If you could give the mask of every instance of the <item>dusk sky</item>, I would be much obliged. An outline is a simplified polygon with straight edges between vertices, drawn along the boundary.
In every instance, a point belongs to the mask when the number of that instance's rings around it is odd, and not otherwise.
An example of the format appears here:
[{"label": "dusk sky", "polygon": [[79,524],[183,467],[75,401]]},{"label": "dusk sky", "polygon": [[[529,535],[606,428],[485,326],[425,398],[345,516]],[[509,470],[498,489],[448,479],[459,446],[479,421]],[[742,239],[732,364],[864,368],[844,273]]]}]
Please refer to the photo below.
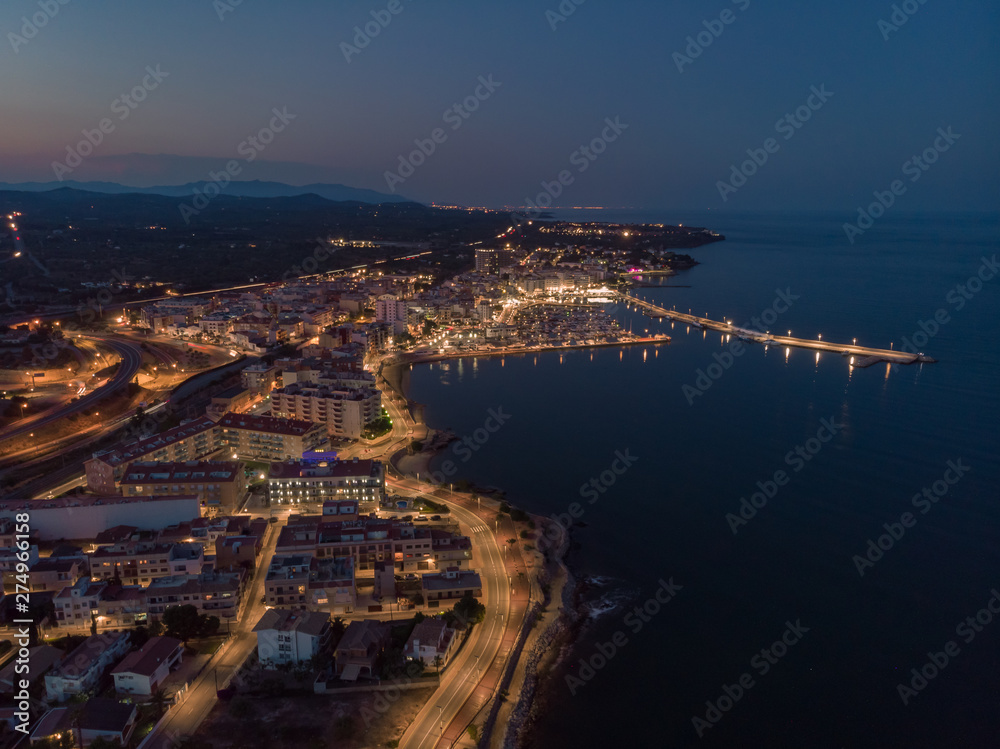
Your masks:
[{"label": "dusk sky", "polygon": [[[23,18],[47,16],[38,0],[8,0],[0,11],[2,124],[0,182],[55,180],[52,165],[105,117],[115,127],[67,179],[109,179],[139,186],[198,181],[235,158],[245,165],[239,179],[274,179],[296,184],[326,180],[388,192],[385,175],[438,127],[444,142],[395,191],[416,200],[491,206],[521,205],[565,169],[574,177],[555,204],[691,209],[852,209],[899,178],[908,185],[900,210],[997,208],[999,10],[986,3],[963,0],[902,3],[916,12],[894,31],[878,24],[892,19],[893,3],[851,1],[815,4],[717,0],[707,3],[586,0],[560,22],[558,2],[450,3],[402,0],[395,16],[385,10],[389,2],[243,2],[199,0],[144,2],[69,0],[31,37]],[[779,147],[745,184],[722,200],[717,183],[772,136]],[[240,143],[269,124],[277,107],[295,116],[249,166],[238,152]],[[904,162],[934,145],[940,127],[959,135],[915,183],[904,172]],[[732,14],[717,37],[680,71],[674,57],[725,11]],[[774,123],[808,103],[812,86],[832,93],[787,140]],[[583,173],[578,148],[600,135],[614,118],[627,127]],[[119,96],[149,80],[146,66],[169,74],[122,120]],[[373,22],[373,11],[392,21],[348,62],[341,43],[354,44],[355,28]],[[477,91],[483,99],[456,130],[445,112]],[[500,83],[490,94],[478,80]]]}]

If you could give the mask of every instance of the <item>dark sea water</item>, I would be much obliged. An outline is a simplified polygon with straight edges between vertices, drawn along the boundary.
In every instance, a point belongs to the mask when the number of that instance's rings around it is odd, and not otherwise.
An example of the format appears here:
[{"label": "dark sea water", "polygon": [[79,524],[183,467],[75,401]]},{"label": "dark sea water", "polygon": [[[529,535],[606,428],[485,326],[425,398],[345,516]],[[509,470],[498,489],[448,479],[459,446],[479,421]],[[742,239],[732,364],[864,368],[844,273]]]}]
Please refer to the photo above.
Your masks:
[{"label": "dark sea water", "polygon": [[[940,362],[916,367],[850,369],[841,355],[753,346],[689,405],[683,391],[728,348],[719,335],[654,321],[621,306],[612,310],[625,326],[673,335],[670,346],[582,351],[423,365],[411,372],[412,397],[426,404],[429,424],[471,435],[498,406],[511,417],[461,468],[461,475],[482,485],[503,486],[512,501],[540,514],[564,513],[575,502],[583,509],[570,562],[578,576],[598,578],[588,598],[595,615],[550,679],[533,740],[537,747],[1000,747],[1000,617],[984,612],[980,623],[955,629],[986,607],[1000,583],[1000,275],[957,308],[955,291],[1000,249],[997,216],[888,214],[852,246],[845,240],[841,216],[826,214],[715,215],[610,214],[589,217],[703,224],[728,236],[727,241],[691,251],[702,264],[666,282],[691,288],[645,288],[638,293],[664,305],[743,323],[772,305],[778,288],[799,296],[771,329],[800,336],[897,348],[943,309],[950,319],[919,348]],[[781,469],[790,479],[734,534],[728,516]],[[914,523],[861,577],[855,557],[909,511]],[[950,643],[952,656],[904,705],[897,687]],[[611,468],[618,450],[637,459],[604,493],[581,496],[581,486]],[[630,613],[670,579],[682,588],[646,622]],[[825,418],[842,427],[805,463],[785,456],[816,436]],[[912,498],[945,479],[949,460],[970,468],[935,504]],[[783,636],[789,621],[802,632],[771,652],[772,665],[761,652]],[[616,635],[621,646],[603,664],[598,647]],[[693,717],[711,722],[698,737]],[[588,673],[580,659],[601,666]]]}]

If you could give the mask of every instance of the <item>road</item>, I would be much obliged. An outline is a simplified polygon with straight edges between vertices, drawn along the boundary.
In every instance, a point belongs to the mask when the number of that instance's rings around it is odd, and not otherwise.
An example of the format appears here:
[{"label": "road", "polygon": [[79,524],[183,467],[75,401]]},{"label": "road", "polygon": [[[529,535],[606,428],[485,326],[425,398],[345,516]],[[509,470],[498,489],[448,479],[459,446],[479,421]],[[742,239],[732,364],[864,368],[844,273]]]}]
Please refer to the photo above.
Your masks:
[{"label": "road", "polygon": [[67,404],[53,412],[47,412],[36,417],[17,422],[16,426],[0,431],[0,440],[9,439],[35,430],[92,407],[106,397],[129,383],[140,369],[143,353],[139,346],[130,342],[114,339],[103,339],[103,343],[119,354],[121,360],[114,375],[106,384],[75,401]]},{"label": "road", "polygon": [[498,539],[513,536],[513,526],[509,518],[498,529],[493,511],[473,511],[456,502],[457,495],[446,493],[445,497],[421,491],[425,485],[410,479],[392,481],[393,486],[426,496],[436,502],[444,501],[472,540],[476,555],[474,566],[481,575],[486,613],[484,621],[476,625],[461,651],[447,668],[437,689],[404,733],[399,746],[408,749],[421,749],[451,745],[461,737],[466,727],[492,695],[501,678],[529,604],[529,581],[522,573],[517,552],[504,550]]},{"label": "road", "polygon": [[269,535],[258,558],[258,562],[254,577],[243,595],[244,606],[233,627],[233,635],[223,652],[217,654],[209,666],[193,681],[181,703],[173,708],[158,724],[144,745],[144,749],[174,749],[176,743],[181,737],[193,735],[217,703],[217,689],[228,685],[231,678],[256,647],[256,635],[251,631],[265,611],[265,605],[261,603],[264,592],[264,585],[269,562],[274,553],[282,521],[269,525]]}]

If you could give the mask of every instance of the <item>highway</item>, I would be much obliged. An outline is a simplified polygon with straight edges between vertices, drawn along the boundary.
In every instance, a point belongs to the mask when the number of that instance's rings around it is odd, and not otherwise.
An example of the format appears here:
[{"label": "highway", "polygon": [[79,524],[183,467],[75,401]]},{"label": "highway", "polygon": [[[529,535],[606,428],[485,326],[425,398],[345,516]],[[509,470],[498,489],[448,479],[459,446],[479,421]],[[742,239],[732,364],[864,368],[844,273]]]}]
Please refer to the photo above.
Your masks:
[{"label": "highway", "polygon": [[93,406],[131,381],[138,371],[142,362],[142,350],[134,343],[113,339],[100,339],[86,336],[95,340],[99,340],[119,354],[121,360],[115,373],[106,384],[75,401],[67,404],[57,410],[41,414],[36,417],[17,422],[16,426],[0,431],[0,440],[9,439],[35,430],[63,419],[72,414],[80,412]]}]

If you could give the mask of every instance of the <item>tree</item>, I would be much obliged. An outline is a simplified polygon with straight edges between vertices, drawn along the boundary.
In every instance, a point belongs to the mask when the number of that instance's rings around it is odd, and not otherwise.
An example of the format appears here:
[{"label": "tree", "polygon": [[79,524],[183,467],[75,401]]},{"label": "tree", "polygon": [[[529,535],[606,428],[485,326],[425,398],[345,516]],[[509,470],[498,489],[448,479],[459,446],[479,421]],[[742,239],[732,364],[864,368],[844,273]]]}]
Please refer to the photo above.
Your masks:
[{"label": "tree", "polygon": [[218,629],[220,624],[218,617],[200,614],[195,606],[187,604],[180,606],[170,606],[163,613],[163,624],[167,635],[178,638],[186,642],[191,638],[208,636],[215,633]]},{"label": "tree", "polygon": [[331,628],[332,640],[337,643],[343,636],[346,631],[347,626],[342,617],[336,615],[331,622]]},{"label": "tree", "polygon": [[453,609],[459,621],[469,624],[476,624],[482,622],[485,617],[486,607],[475,598],[470,593],[466,593],[455,605]]},{"label": "tree", "polygon": [[441,668],[444,662],[440,655],[435,655],[432,662],[435,667],[437,672],[440,679]]},{"label": "tree", "polygon": [[168,694],[163,690],[157,690],[151,697],[149,703],[154,708],[158,719],[164,715],[173,702],[173,696]]}]

